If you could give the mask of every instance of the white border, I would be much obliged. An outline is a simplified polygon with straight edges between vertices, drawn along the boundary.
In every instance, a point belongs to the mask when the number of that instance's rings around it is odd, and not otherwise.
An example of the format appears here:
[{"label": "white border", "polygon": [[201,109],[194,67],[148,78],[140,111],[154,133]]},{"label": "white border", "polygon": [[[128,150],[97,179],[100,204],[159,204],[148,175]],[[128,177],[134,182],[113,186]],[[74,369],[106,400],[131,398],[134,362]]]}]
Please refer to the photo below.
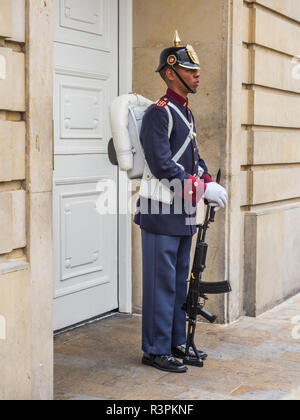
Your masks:
[{"label": "white border", "polygon": [[[132,224],[131,211],[124,215],[119,215],[119,233],[118,237],[119,257],[119,274],[118,278],[119,286],[119,311],[123,313],[132,313]],[[132,91],[132,4],[132,0],[119,0],[119,95],[128,93]],[[119,208],[127,208],[128,196],[127,192],[130,191],[130,182],[125,172],[119,171]]]}]

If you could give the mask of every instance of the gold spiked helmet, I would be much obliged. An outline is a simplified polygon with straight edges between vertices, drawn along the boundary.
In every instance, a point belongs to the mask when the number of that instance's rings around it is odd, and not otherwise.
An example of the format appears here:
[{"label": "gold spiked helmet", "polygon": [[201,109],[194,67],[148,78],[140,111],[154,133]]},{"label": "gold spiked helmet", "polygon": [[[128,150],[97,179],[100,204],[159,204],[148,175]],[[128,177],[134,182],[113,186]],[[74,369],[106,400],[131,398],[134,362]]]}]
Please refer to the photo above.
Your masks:
[{"label": "gold spiked helmet", "polygon": [[191,45],[183,46],[181,44],[181,40],[179,36],[178,32],[176,29],[174,39],[174,46],[168,48],[162,51],[160,58],[160,62],[158,67],[156,71],[159,72],[166,66],[173,66],[178,65],[185,68],[196,69],[200,69],[200,63],[197,54],[194,49]]}]

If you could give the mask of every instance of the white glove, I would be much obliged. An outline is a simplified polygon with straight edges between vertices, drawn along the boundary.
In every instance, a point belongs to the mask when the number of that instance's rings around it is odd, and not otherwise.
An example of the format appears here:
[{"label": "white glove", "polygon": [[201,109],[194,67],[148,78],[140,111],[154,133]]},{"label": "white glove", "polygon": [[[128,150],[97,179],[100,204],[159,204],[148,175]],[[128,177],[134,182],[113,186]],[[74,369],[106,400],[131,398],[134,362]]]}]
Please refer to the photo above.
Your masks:
[{"label": "white glove", "polygon": [[222,187],[222,186],[215,182],[211,182],[206,184],[206,190],[204,194],[204,198],[208,201],[210,206],[212,206],[216,207],[214,211],[218,211],[220,208],[224,208],[227,205],[228,197],[226,189]]}]

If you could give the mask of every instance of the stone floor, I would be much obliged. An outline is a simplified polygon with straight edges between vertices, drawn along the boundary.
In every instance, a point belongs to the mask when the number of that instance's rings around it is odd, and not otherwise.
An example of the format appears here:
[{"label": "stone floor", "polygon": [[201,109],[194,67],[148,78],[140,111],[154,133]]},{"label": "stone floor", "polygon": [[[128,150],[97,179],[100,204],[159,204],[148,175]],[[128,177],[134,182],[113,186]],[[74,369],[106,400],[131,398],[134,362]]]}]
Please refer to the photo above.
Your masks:
[{"label": "stone floor", "polygon": [[141,318],[137,316],[116,315],[62,334],[55,337],[55,400],[168,400],[267,400],[300,399],[300,294],[285,303],[255,319],[245,317],[230,326],[209,325],[202,323],[197,326],[197,342],[200,348],[206,350],[210,356],[203,368],[190,367],[186,374],[170,374],[142,365],[140,346]]}]

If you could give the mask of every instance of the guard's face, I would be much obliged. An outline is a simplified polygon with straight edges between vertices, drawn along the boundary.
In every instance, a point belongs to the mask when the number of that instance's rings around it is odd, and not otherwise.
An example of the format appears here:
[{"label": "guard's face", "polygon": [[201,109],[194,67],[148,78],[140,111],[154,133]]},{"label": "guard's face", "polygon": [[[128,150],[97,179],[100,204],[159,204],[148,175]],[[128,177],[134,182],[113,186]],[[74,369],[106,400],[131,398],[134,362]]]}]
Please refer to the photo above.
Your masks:
[{"label": "guard's face", "polygon": [[177,70],[180,75],[191,88],[195,91],[199,88],[200,82],[200,70],[196,69],[189,69],[178,66],[177,69]]}]

